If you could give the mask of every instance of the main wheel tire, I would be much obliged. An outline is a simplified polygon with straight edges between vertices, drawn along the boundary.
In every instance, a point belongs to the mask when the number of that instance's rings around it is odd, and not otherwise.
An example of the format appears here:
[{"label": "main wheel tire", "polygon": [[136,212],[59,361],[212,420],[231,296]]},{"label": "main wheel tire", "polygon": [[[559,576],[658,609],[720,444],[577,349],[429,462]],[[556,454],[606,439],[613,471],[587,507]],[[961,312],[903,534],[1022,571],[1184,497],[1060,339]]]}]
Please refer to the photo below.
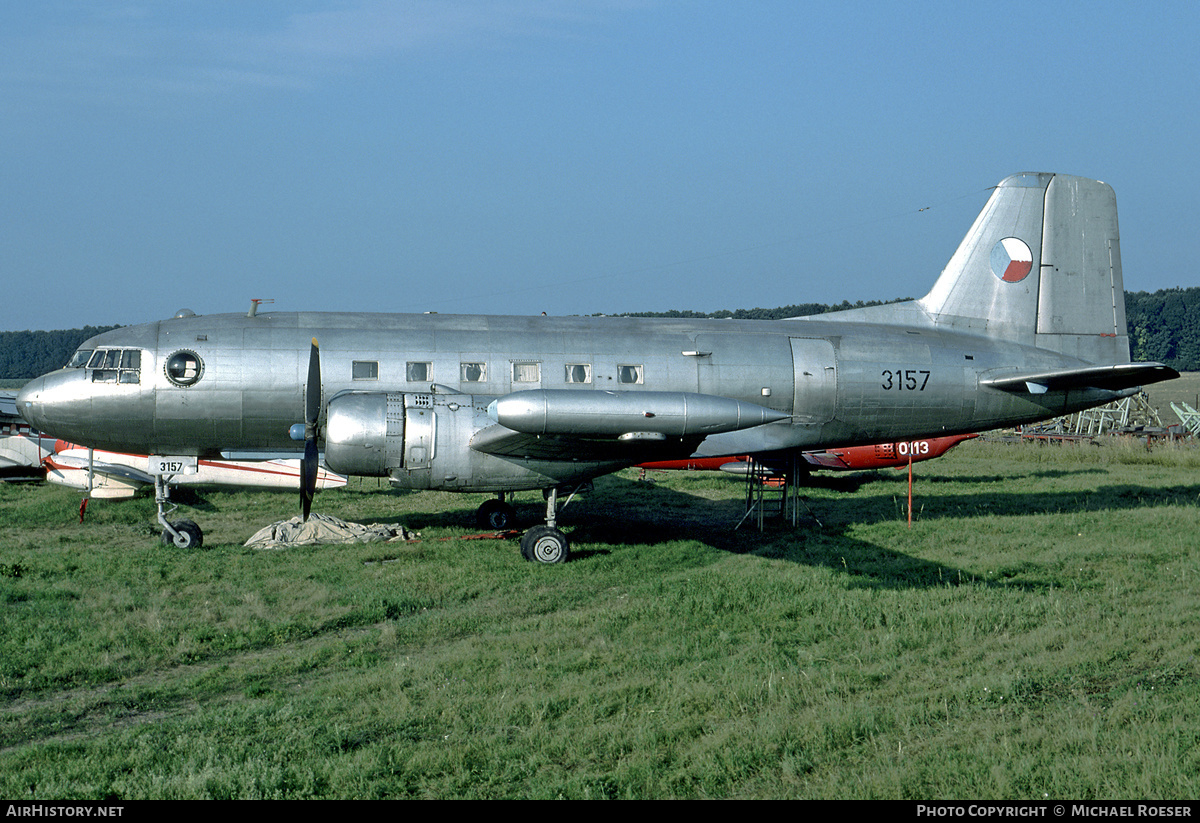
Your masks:
[{"label": "main wheel tire", "polygon": [[189,520],[182,520],[171,523],[172,527],[178,532],[178,536],[174,536],[169,530],[163,530],[162,539],[165,544],[184,549],[197,549],[201,547],[203,542],[203,532],[197,524]]},{"label": "main wheel tire", "polygon": [[523,536],[521,540],[521,549],[523,557],[528,560],[543,563],[566,563],[569,557],[570,547],[566,535],[557,529],[546,525],[539,525],[531,528]]},{"label": "main wheel tire", "polygon": [[477,510],[476,517],[477,524],[480,528],[498,531],[503,531],[513,528],[516,521],[516,512],[512,506],[498,499],[491,499],[484,502]]}]

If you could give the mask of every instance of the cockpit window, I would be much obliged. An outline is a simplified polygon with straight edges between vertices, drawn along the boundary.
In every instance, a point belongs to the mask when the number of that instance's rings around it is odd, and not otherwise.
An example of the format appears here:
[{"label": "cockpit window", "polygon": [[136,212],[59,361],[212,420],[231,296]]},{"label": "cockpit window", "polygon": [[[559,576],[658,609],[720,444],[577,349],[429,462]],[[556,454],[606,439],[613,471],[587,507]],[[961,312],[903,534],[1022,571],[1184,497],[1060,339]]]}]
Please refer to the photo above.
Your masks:
[{"label": "cockpit window", "polygon": [[119,350],[105,349],[101,349],[95,351],[87,364],[87,368],[94,369],[113,368],[119,359]]},{"label": "cockpit window", "polygon": [[[102,348],[89,352],[78,350],[68,366],[77,368],[86,364],[86,368],[90,370],[92,382],[112,382],[126,384],[138,384],[140,380],[140,371],[141,349]],[[84,354],[90,355],[84,360]]]},{"label": "cockpit window", "polygon": [[65,368],[81,368],[85,366],[92,354],[93,350],[89,349],[80,349],[73,354]]},{"label": "cockpit window", "polygon": [[194,385],[203,376],[203,363],[199,356],[194,352],[186,350],[182,350],[171,355],[166,362],[165,373],[168,379],[176,385],[184,387]]}]

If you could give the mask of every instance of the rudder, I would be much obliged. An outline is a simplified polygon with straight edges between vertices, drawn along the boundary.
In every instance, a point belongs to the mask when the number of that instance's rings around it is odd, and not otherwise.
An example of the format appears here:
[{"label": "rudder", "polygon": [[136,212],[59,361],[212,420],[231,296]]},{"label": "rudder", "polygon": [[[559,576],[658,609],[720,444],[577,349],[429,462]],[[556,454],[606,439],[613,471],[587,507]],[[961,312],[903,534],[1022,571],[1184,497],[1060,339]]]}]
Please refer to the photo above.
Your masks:
[{"label": "rudder", "polygon": [[1126,321],[1115,194],[1110,186],[1097,181],[1059,175],[1054,178],[1047,189],[1038,305],[1036,345],[1088,361],[1126,363],[1130,360]]}]

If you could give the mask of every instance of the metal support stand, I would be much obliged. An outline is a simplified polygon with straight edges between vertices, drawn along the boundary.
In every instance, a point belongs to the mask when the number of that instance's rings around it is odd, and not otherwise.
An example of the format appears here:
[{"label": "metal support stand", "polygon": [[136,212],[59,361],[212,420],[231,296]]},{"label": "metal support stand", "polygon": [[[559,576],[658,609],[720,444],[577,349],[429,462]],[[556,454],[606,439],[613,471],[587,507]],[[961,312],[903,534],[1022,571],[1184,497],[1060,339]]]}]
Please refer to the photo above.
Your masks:
[{"label": "metal support stand", "polygon": [[1189,405],[1181,401],[1179,406],[1172,402],[1171,405],[1172,409],[1180,420],[1185,429],[1194,436],[1200,436],[1200,413]]},{"label": "metal support stand", "polygon": [[735,528],[739,528],[751,515],[755,516],[759,531],[763,530],[765,518],[769,515],[789,517],[793,527],[797,525],[799,508],[802,503],[819,526],[823,525],[819,518],[801,495],[798,480],[802,471],[799,456],[794,453],[767,463],[751,457],[747,465],[746,482],[746,512]]}]

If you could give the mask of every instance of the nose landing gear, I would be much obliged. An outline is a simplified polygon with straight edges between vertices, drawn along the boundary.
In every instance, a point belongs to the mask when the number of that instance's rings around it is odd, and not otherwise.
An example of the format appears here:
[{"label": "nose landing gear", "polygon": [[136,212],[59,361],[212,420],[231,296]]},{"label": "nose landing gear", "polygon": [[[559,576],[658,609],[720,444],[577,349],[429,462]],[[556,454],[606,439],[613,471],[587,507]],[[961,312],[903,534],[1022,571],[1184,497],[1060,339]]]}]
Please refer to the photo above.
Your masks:
[{"label": "nose landing gear", "polygon": [[199,549],[203,542],[203,533],[199,526],[191,520],[168,521],[166,516],[175,510],[177,506],[172,506],[169,510],[165,508],[170,501],[170,492],[166,477],[161,474],[155,474],[155,498],[157,510],[157,520],[163,526],[162,539],[164,544],[184,549]]}]

